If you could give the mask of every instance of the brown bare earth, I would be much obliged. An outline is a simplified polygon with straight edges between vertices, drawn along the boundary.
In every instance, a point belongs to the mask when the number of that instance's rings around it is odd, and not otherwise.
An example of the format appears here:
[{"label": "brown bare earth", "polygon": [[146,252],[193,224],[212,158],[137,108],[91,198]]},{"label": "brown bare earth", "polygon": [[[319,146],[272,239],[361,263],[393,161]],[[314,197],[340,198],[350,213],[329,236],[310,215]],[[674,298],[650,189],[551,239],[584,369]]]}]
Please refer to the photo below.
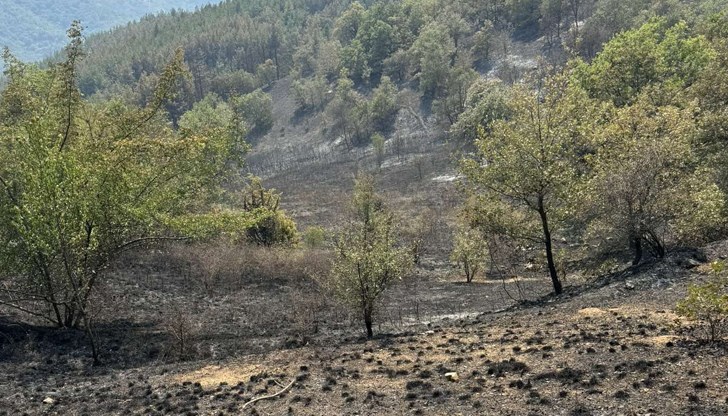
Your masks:
[{"label": "brown bare earth", "polygon": [[[684,295],[687,284],[704,278],[703,268],[688,269],[685,252],[663,261],[584,283],[571,285],[564,296],[552,298],[540,280],[520,282],[533,300],[516,305],[503,290],[516,283],[486,282],[470,285],[426,273],[392,290],[386,304],[378,337],[368,341],[333,305],[321,306],[317,333],[296,333],[287,303],[291,293],[306,293],[306,282],[288,280],[273,282],[241,281],[242,290],[203,296],[193,284],[161,272],[154,278],[136,279],[130,273],[118,291],[137,301],[132,310],[118,309],[119,320],[99,329],[107,365],[92,368],[82,333],[62,332],[3,321],[0,392],[0,414],[55,414],[59,415],[134,414],[386,415],[393,414],[476,415],[717,415],[728,414],[728,358],[724,345],[704,345],[691,341],[690,330],[673,312],[675,302]],[[192,298],[181,307],[194,308],[192,316],[203,324],[194,339],[195,351],[182,362],[163,346],[174,344],[152,312],[162,304]],[[267,299],[258,319],[253,317],[249,303],[256,299]],[[137,267],[149,272],[160,259],[138,259]],[[282,391],[292,382],[290,389],[275,397],[243,407],[250,400]],[[726,254],[725,246],[717,245],[706,250],[711,259]],[[412,297],[415,291],[421,299],[416,304]],[[174,270],[170,264],[158,267]]]}]

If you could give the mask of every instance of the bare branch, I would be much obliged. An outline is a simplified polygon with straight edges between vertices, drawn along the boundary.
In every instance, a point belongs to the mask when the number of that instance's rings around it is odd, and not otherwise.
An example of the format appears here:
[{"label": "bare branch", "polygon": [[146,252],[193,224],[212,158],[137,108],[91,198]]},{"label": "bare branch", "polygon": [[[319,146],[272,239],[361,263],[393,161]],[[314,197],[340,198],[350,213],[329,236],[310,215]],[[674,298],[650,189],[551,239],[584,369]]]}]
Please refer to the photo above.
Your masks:
[{"label": "bare branch", "polygon": [[241,410],[243,410],[248,406],[253,404],[259,401],[274,398],[281,395],[282,394],[289,390],[293,386],[295,382],[295,377],[288,385],[278,392],[274,394],[255,398],[247,402],[242,406]]}]

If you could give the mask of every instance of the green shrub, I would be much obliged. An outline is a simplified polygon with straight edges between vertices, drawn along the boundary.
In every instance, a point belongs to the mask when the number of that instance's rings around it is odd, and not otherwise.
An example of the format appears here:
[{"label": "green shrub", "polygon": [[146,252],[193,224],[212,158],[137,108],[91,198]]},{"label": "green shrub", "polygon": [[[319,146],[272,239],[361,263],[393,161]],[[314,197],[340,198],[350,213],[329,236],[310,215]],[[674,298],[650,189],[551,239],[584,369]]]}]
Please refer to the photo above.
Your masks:
[{"label": "green shrub", "polygon": [[677,304],[677,313],[695,322],[697,331],[696,336],[701,340],[713,343],[721,340],[728,329],[728,293],[726,289],[728,282],[724,277],[717,277],[707,283],[689,286],[687,297]]},{"label": "green shrub", "polygon": [[326,242],[327,235],[326,231],[323,227],[317,226],[311,226],[306,229],[303,235],[303,241],[305,246],[312,249],[317,248],[321,248]]}]

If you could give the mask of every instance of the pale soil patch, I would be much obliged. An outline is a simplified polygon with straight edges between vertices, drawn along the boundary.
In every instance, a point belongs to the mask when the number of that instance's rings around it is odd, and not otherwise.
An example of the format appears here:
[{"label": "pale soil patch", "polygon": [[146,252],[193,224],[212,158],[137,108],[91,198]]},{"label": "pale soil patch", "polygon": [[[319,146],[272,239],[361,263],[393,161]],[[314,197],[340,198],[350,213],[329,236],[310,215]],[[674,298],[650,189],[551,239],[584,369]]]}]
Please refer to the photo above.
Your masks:
[{"label": "pale soil patch", "polygon": [[188,373],[180,374],[174,377],[173,382],[190,382],[195,383],[199,382],[204,389],[208,389],[218,386],[222,383],[226,383],[229,385],[234,385],[240,382],[247,382],[252,376],[272,370],[257,364],[239,364],[241,365],[227,366],[223,367],[218,365],[208,366],[202,368]]}]

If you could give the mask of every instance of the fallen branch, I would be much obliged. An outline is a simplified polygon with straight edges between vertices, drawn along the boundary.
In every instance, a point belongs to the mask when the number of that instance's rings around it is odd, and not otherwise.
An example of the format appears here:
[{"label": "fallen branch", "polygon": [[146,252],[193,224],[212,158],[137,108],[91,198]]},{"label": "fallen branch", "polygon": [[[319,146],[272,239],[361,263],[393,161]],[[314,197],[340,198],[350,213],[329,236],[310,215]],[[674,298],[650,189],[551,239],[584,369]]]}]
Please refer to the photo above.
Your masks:
[{"label": "fallen branch", "polygon": [[274,394],[260,397],[252,399],[243,405],[241,410],[243,410],[248,406],[257,402],[263,400],[274,398],[288,391],[294,384],[296,379],[294,378],[291,382],[280,391]]}]

